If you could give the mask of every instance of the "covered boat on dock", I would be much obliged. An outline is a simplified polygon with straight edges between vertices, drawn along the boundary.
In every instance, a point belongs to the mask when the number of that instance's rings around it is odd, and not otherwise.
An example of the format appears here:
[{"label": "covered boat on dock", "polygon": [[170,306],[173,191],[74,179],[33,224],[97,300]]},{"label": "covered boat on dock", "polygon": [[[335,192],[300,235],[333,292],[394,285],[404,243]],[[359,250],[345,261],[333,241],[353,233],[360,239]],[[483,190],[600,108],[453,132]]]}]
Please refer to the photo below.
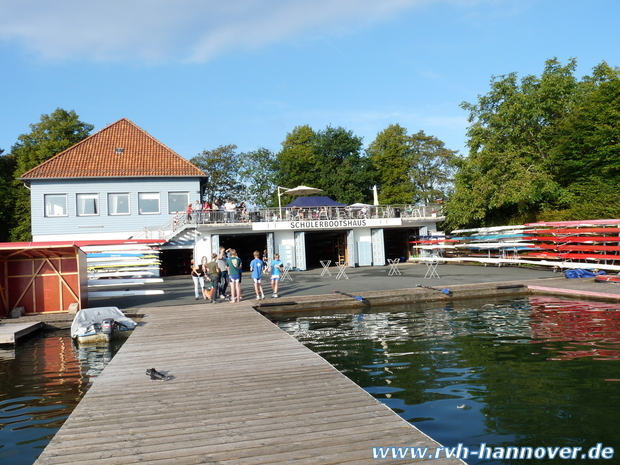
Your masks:
[{"label": "covered boat on dock", "polygon": [[133,330],[137,325],[135,321],[125,316],[121,310],[117,307],[94,307],[80,310],[76,315],[71,326],[71,336],[77,343],[82,344],[104,342],[108,342],[114,337],[122,333]]}]

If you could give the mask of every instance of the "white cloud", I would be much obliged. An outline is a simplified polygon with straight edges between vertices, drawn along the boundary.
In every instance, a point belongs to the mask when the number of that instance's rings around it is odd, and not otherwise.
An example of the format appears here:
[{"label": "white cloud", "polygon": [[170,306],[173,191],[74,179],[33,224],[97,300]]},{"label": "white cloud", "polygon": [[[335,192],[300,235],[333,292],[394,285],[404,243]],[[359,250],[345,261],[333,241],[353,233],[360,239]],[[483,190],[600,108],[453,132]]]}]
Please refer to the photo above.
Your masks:
[{"label": "white cloud", "polygon": [[313,31],[348,31],[389,18],[401,12],[429,3],[431,0],[234,0],[226,2],[218,0],[7,0],[0,0],[0,40],[12,44],[17,43],[36,56],[49,60],[80,59],[84,58],[100,61],[138,61],[142,62],[179,61],[204,62],[230,49],[251,49]]}]

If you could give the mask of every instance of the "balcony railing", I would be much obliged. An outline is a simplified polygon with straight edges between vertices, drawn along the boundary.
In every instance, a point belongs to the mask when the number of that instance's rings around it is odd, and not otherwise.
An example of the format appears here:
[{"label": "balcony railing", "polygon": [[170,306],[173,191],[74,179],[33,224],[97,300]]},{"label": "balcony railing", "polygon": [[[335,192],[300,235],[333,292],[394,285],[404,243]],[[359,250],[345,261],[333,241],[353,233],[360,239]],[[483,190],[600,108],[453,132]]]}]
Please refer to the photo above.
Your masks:
[{"label": "balcony railing", "polygon": [[268,222],[314,220],[390,218],[400,218],[408,220],[419,220],[436,218],[443,216],[441,205],[423,206],[401,205],[379,205],[381,206],[351,207],[277,208],[268,208],[256,210],[204,210],[194,211],[190,214],[179,212],[165,224],[155,229],[144,228],[134,235],[133,238],[149,238],[168,239],[187,227],[193,227],[201,225],[240,225],[255,222]]}]

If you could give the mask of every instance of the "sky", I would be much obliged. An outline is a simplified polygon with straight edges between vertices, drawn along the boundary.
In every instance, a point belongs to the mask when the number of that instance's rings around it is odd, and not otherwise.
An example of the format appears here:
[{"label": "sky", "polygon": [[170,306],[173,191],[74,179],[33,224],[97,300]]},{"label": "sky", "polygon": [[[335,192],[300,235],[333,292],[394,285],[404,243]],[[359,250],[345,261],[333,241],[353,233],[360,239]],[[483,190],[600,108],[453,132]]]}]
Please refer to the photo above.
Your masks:
[{"label": "sky", "polygon": [[240,153],[265,148],[277,152],[288,133],[298,126],[309,125],[316,131],[340,126],[363,138],[364,147],[391,124],[400,124],[411,134],[422,131],[443,141],[446,147],[466,156],[467,113],[459,106],[463,102],[476,103],[479,96],[489,93],[491,78],[511,73],[541,76],[545,61],[557,57],[563,65],[571,58],[577,58],[579,79],[604,60],[612,66],[620,66],[620,2],[613,0],[228,0],[0,0],[0,148],[8,153],[20,134],[30,133],[30,126],[58,108],[75,111],[83,122],[95,125],[95,132],[125,117],[187,159],[223,145],[234,144]]}]

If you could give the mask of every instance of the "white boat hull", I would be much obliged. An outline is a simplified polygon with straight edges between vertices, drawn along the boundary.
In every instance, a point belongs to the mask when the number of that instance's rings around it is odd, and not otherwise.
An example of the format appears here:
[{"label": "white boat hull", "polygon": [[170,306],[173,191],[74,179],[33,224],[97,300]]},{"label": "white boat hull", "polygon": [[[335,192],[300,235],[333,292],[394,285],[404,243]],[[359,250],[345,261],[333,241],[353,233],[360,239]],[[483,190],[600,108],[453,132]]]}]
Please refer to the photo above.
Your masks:
[{"label": "white boat hull", "polygon": [[97,332],[99,333],[80,335],[74,338],[78,344],[106,343],[111,340],[111,335],[102,333],[103,332]]},{"label": "white boat hull", "polygon": [[117,307],[95,307],[80,310],[76,315],[71,326],[71,336],[78,344],[99,343],[105,343],[122,334],[129,334],[136,327],[137,323],[124,315]]}]

